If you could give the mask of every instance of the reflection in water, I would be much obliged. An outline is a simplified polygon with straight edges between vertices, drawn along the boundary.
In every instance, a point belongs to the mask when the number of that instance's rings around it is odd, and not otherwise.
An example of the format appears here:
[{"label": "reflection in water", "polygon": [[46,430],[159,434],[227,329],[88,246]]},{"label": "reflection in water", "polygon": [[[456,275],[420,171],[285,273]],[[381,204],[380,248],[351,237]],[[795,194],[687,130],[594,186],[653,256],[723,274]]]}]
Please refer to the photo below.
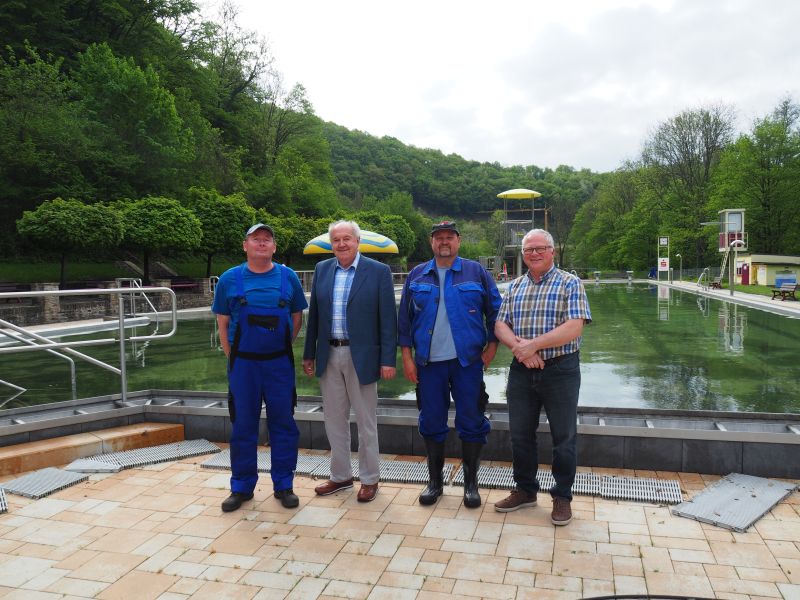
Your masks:
[{"label": "reflection in water", "polygon": [[[797,387],[796,365],[800,349],[800,321],[674,290],[664,299],[656,286],[634,284],[594,285],[586,286],[594,321],[585,328],[581,353],[582,369],[581,405],[591,406],[640,407],[778,412],[800,412],[800,394]],[[129,389],[187,389],[222,391],[226,390],[225,359],[220,348],[215,319],[181,322],[174,337],[129,347]],[[49,360],[40,354],[27,353],[0,358],[0,378],[28,388],[27,392],[5,406],[11,408],[28,404],[70,399],[69,371],[58,361]],[[119,393],[119,378],[94,366],[77,362],[78,397]],[[503,346],[485,377],[492,402],[504,402],[507,368],[513,357]],[[300,366],[304,339],[301,334],[295,344],[298,394],[319,395],[318,379],[305,377]],[[379,396],[413,398],[413,387],[400,374],[393,380],[379,382]],[[116,366],[118,349],[115,345],[83,349],[87,353]]]}]

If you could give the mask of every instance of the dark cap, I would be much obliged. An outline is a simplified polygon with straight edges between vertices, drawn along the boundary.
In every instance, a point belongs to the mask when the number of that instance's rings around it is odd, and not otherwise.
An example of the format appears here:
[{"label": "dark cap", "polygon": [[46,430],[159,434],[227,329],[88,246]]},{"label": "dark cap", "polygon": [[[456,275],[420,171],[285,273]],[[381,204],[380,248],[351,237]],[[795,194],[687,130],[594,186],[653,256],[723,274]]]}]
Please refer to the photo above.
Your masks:
[{"label": "dark cap", "polygon": [[460,234],[454,221],[443,221],[433,225],[430,232],[431,237],[435,233],[439,231],[451,230],[460,236]]},{"label": "dark cap", "polygon": [[274,240],[274,233],[273,229],[269,226],[262,223],[257,223],[252,226],[247,230],[246,234],[246,238],[252,234],[262,229],[270,233]]}]

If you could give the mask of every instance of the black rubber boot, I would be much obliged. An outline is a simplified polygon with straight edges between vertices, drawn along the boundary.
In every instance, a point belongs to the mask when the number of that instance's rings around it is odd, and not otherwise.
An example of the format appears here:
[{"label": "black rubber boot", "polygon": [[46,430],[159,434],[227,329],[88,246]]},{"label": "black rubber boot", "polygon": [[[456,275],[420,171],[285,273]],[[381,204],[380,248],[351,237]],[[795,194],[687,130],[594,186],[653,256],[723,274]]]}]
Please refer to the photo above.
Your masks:
[{"label": "black rubber boot", "polygon": [[428,458],[429,480],[428,484],[419,497],[419,503],[423,505],[433,505],[443,493],[443,480],[444,452],[445,442],[437,442],[431,439],[425,438]]},{"label": "black rubber boot", "polygon": [[468,508],[478,508],[481,504],[481,498],[478,491],[477,475],[480,463],[480,455],[482,450],[483,444],[478,442],[468,442],[462,441],[462,464],[464,475],[464,506]]}]

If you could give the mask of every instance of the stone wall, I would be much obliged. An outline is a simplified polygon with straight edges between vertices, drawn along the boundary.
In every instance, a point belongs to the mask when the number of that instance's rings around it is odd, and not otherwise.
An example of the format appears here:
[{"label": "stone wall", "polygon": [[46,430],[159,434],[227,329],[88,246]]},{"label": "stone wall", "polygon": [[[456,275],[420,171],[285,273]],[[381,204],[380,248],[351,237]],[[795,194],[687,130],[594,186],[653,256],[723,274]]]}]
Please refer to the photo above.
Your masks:
[{"label": "stone wall", "polygon": [[[84,296],[53,296],[13,299],[0,303],[0,318],[21,326],[25,326],[103,318],[118,318],[118,295],[96,295],[88,294]],[[175,290],[178,309],[210,306],[213,300],[209,279],[196,279],[197,287],[182,287]],[[152,305],[159,311],[170,311],[171,303],[168,293],[147,292],[145,287],[145,292]],[[141,315],[153,311],[143,298],[133,299],[126,295],[124,299],[124,309],[127,314],[132,313],[132,301],[136,313]],[[58,283],[47,283],[32,284],[32,291],[50,291],[59,289]],[[92,282],[92,289],[118,287],[115,281]],[[153,281],[154,287],[170,287],[170,279]]]}]

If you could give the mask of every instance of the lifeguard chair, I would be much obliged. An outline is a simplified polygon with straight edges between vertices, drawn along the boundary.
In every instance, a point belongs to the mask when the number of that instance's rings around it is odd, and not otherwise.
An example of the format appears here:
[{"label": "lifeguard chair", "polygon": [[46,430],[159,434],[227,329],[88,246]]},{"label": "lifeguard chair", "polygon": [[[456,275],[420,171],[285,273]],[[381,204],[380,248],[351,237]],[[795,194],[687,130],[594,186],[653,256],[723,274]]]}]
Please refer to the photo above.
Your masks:
[{"label": "lifeguard chair", "polygon": [[[734,250],[734,257],[738,252],[747,250],[747,235],[745,231],[745,209],[741,208],[737,209],[726,209],[718,211],[719,221],[718,252],[724,253],[720,273],[720,280],[725,276],[726,268],[731,250]],[[729,276],[731,290],[734,284],[735,275]],[[738,268],[737,264],[732,266],[734,269]]]},{"label": "lifeguard chair", "polygon": [[[503,261],[510,259],[516,266],[514,276],[522,274],[522,239],[527,232],[535,226],[535,212],[544,212],[544,229],[548,231],[548,219],[549,207],[545,206],[536,208],[536,199],[543,195],[535,190],[525,189],[513,189],[497,194],[497,198],[503,199],[503,238],[502,247],[498,249]],[[523,200],[522,207],[515,208],[508,201]],[[530,208],[525,207],[525,201],[530,201]]]}]

